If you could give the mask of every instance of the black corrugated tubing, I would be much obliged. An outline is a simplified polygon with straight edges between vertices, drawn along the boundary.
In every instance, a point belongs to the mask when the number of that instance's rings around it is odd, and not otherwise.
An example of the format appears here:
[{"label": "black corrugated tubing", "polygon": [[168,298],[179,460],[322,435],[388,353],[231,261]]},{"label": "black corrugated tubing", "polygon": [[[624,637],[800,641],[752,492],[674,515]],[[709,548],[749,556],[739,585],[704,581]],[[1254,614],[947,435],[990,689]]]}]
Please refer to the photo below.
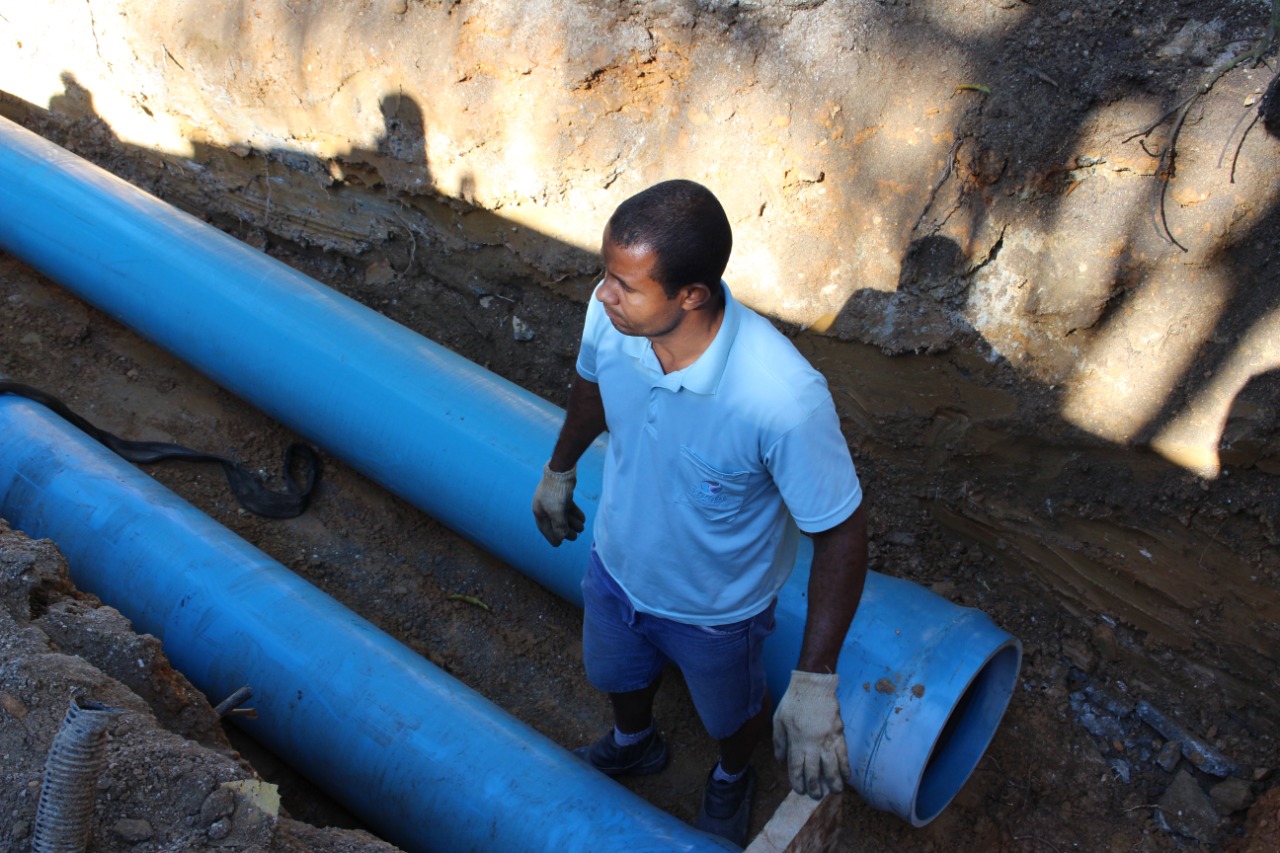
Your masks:
[{"label": "black corrugated tubing", "polygon": [[104,758],[107,727],[121,711],[74,695],[66,716],[47,757],[37,812],[32,850],[36,853],[84,853],[90,838],[98,778]]}]

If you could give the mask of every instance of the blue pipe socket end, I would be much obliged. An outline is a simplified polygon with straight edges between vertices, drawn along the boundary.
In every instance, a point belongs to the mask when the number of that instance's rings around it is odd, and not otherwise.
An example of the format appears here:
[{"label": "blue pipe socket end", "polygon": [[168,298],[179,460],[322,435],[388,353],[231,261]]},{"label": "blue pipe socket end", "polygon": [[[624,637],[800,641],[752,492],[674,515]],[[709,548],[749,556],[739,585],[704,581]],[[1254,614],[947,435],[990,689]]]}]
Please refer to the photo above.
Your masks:
[{"label": "blue pipe socket end", "polygon": [[[549,549],[532,520],[528,506],[564,411],[4,119],[0,119],[0,246],[87,301],[562,597],[581,606],[580,580],[588,560],[587,538]],[[867,802],[920,826],[934,818],[958,792],[989,744],[1012,695],[1021,661],[1021,644],[978,611],[957,606],[918,586],[873,572],[840,658],[840,695],[853,774],[849,783]],[[779,598],[778,625],[766,655],[772,691],[780,697],[800,648],[810,553],[805,550]],[[577,499],[591,525],[600,492],[604,438],[579,461]],[[120,590],[120,601],[86,585],[120,610],[172,607],[172,602],[128,601],[140,592]],[[299,753],[326,742],[332,732],[322,730],[293,734]],[[207,693],[220,696],[244,684],[268,681],[243,673]]]},{"label": "blue pipe socket end", "polygon": [[[996,731],[1013,693],[1021,663],[1021,644],[979,610],[959,606],[908,581],[870,571],[861,602],[838,661],[839,697],[851,767],[850,785],[873,807],[893,813],[919,827],[931,822],[949,804],[973,772]],[[783,624],[802,625],[807,603],[807,577],[813,549],[805,539],[793,575],[780,594],[776,617],[780,627],[764,651],[771,692],[780,697],[800,650],[801,632],[780,630]]]}]

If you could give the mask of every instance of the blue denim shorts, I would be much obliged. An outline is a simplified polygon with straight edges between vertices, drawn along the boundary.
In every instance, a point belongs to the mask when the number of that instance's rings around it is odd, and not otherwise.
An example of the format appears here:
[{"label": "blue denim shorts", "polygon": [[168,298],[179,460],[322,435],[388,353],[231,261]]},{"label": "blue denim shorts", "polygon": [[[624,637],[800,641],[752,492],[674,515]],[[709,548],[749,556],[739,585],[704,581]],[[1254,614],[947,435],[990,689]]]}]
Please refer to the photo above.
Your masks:
[{"label": "blue denim shorts", "polygon": [[703,725],[713,738],[726,739],[762,709],[766,688],[763,655],[764,640],[774,631],[776,600],[758,615],[732,624],[709,626],[690,625],[636,611],[625,593],[605,569],[592,548],[589,567],[582,583],[584,602],[583,654],[588,679],[597,689],[610,693],[623,693],[647,688],[670,662],[681,670]]}]

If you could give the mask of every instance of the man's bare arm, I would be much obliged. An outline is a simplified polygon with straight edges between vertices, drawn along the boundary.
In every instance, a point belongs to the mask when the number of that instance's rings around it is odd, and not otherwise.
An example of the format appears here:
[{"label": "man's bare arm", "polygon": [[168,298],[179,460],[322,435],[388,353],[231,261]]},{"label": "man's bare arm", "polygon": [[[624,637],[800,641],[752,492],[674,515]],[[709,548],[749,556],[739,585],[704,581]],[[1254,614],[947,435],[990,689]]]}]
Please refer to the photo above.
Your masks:
[{"label": "man's bare arm", "polygon": [[838,655],[860,601],[867,570],[866,510],[860,506],[849,518],[829,530],[813,535],[814,553],[808,589],[808,609],[800,657],[774,718],[774,754],[785,763],[792,789],[818,800],[827,793],[841,791],[851,772],[837,693],[839,677],[836,673]]},{"label": "man's bare arm", "polygon": [[577,377],[571,389],[566,415],[551,458],[544,466],[542,476],[533,497],[532,510],[538,529],[554,548],[566,540],[573,541],[585,528],[585,514],[572,499],[576,484],[576,463],[595,438],[605,429],[606,421],[598,384]]},{"label": "man's bare arm", "polygon": [[812,535],[814,551],[808,587],[808,612],[797,670],[834,674],[839,653],[862,596],[867,570],[867,527],[865,506],[860,506],[849,518],[829,530]]},{"label": "man's bare arm", "polygon": [[549,463],[551,470],[559,472],[567,471],[575,467],[578,460],[590,445],[607,428],[605,413],[598,385],[579,376],[575,380],[570,392],[565,421],[562,427]]}]

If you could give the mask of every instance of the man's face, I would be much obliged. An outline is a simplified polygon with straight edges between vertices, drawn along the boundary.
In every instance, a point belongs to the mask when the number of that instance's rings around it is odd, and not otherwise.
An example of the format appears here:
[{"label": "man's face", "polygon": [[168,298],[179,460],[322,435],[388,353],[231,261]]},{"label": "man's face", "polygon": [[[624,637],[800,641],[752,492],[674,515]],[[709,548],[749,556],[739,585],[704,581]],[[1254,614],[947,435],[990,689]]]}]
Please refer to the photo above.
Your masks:
[{"label": "man's face", "polygon": [[682,306],[683,300],[679,294],[674,298],[668,297],[662,285],[649,276],[656,262],[656,253],[646,246],[621,247],[612,242],[607,228],[602,245],[604,268],[603,281],[596,295],[616,329],[624,335],[660,338],[674,331],[685,318],[686,312]]}]

